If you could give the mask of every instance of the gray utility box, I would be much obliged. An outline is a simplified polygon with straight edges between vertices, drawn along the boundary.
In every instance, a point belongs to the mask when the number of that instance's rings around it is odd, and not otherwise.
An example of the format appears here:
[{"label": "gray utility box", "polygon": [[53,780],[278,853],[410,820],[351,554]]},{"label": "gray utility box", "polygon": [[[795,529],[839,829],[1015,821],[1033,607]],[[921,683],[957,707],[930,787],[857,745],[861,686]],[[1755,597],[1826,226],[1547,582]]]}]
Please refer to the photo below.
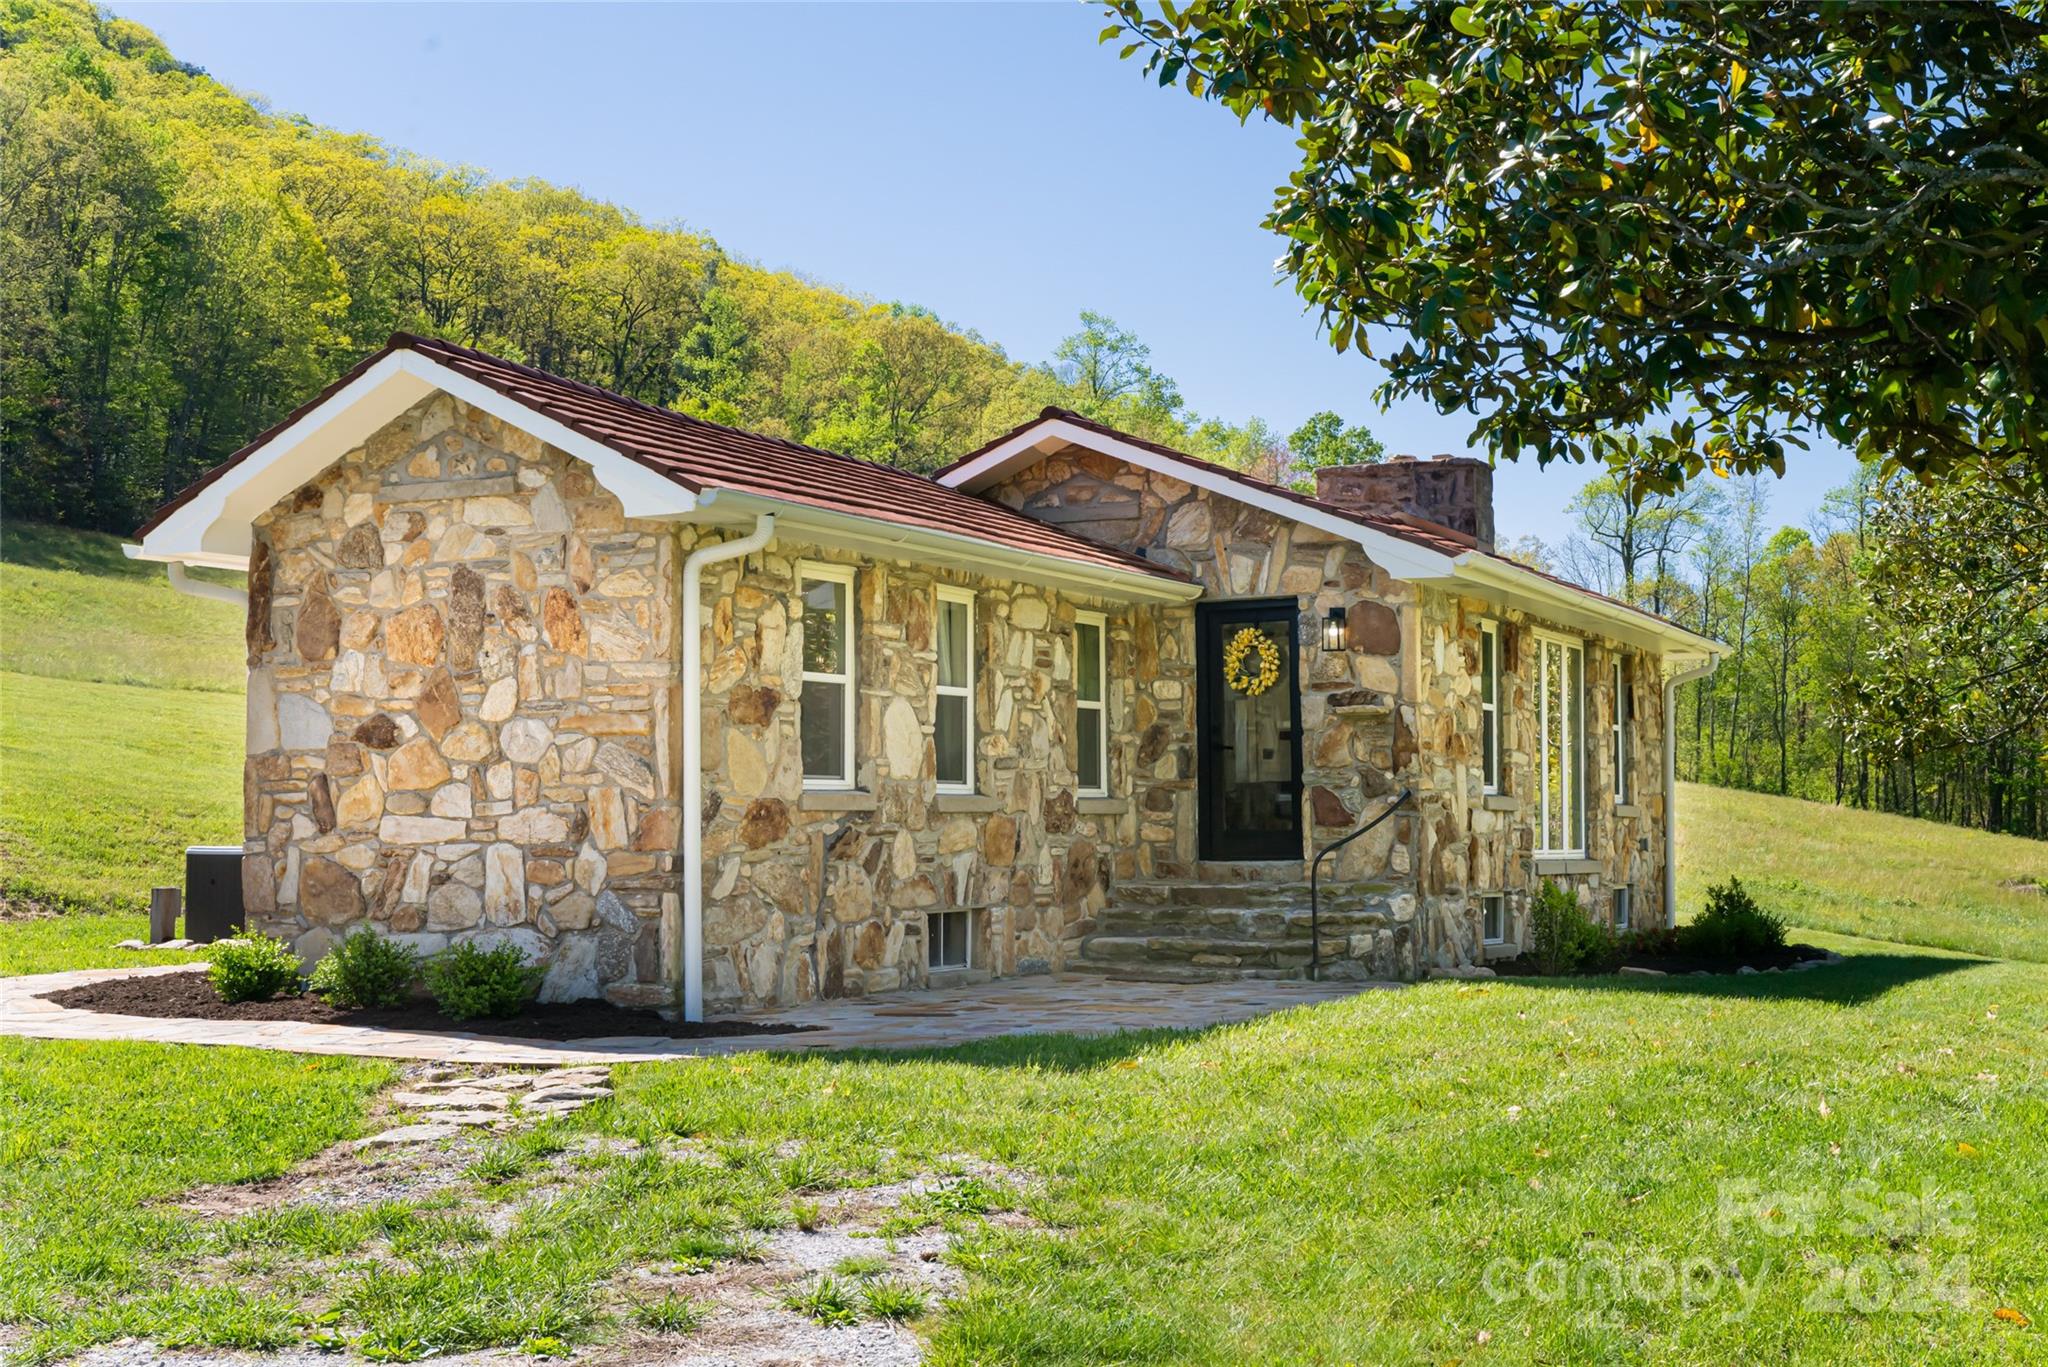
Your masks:
[{"label": "gray utility box", "polygon": [[241,876],[242,848],[194,846],[186,850],[185,937],[201,944],[237,935],[246,925]]}]

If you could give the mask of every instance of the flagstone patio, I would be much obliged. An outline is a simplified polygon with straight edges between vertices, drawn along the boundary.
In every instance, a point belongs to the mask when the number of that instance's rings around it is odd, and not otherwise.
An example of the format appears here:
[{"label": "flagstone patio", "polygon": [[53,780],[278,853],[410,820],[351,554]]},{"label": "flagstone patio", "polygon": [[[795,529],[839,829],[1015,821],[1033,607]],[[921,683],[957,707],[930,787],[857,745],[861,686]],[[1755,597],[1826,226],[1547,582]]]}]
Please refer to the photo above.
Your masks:
[{"label": "flagstone patio", "polygon": [[486,1033],[431,1033],[317,1023],[158,1019],[76,1010],[43,999],[46,993],[110,978],[204,970],[194,965],[75,971],[0,980],[0,1034],[46,1038],[227,1045],[313,1054],[334,1054],[471,1064],[536,1065],[688,1059],[766,1050],[820,1052],[855,1049],[938,1049],[1006,1035],[1057,1033],[1095,1035],[1154,1028],[1200,1029],[1399,984],[1247,980],[1209,983],[1155,983],[1088,975],[1059,975],[815,1002],[798,1008],[749,1014],[746,1018],[816,1026],[803,1033],[679,1040],[646,1036],[625,1036],[560,1043],[492,1037]]}]

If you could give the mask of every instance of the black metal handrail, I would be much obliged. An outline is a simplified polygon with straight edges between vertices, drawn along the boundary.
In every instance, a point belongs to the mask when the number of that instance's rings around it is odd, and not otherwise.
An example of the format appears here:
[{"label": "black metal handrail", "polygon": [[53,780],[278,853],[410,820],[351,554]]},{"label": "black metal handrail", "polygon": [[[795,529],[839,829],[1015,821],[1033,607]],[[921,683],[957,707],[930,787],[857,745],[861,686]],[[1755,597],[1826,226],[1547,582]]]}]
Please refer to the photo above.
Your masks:
[{"label": "black metal handrail", "polygon": [[1319,869],[1323,860],[1382,823],[1412,797],[1412,789],[1404,787],[1384,809],[1370,821],[1341,838],[1325,846],[1315,854],[1311,864],[1311,961],[1309,967],[1309,980],[1318,980],[1320,960],[1319,905]]}]

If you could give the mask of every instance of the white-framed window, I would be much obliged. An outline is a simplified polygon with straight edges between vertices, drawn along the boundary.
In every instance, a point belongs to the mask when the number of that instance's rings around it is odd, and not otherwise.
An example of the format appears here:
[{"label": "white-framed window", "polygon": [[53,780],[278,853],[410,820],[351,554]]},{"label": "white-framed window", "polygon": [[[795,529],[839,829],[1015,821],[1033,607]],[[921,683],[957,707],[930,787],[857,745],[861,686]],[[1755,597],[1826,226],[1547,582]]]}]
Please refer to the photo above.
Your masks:
[{"label": "white-framed window", "polygon": [[1075,635],[1077,788],[1080,796],[1106,796],[1108,791],[1106,701],[1106,617],[1097,613],[1076,613]]},{"label": "white-framed window", "polygon": [[1504,944],[1506,940],[1506,924],[1505,895],[1501,893],[1489,893],[1481,896],[1482,926],[1482,941],[1488,945]]},{"label": "white-framed window", "polygon": [[927,920],[928,969],[967,969],[971,964],[969,913],[964,910],[928,913]]},{"label": "white-framed window", "polygon": [[1632,718],[1632,702],[1627,658],[1618,655],[1613,664],[1613,700],[1611,726],[1611,758],[1614,772],[1613,789],[1615,803],[1624,804],[1630,801],[1630,782],[1629,723]]},{"label": "white-framed window", "polygon": [[1632,920],[1632,888],[1624,886],[1613,889],[1612,908],[1612,928],[1618,931],[1624,931],[1631,928]]},{"label": "white-framed window", "polygon": [[1582,856],[1585,849],[1584,802],[1584,646],[1579,640],[1540,633],[1536,637],[1539,742],[1537,783],[1538,813],[1537,850],[1538,854]]},{"label": "white-framed window", "polygon": [[975,674],[974,643],[974,596],[970,590],[941,585],[936,591],[936,615],[937,675],[934,719],[937,789],[944,793],[972,793],[976,790],[974,694]]},{"label": "white-framed window", "polygon": [[1480,682],[1483,782],[1484,792],[1492,794],[1501,792],[1500,660],[1499,623],[1486,621],[1480,624]]},{"label": "white-framed window", "polygon": [[805,563],[799,567],[802,602],[802,670],[799,706],[804,785],[808,787],[849,789],[855,782],[855,738],[856,660],[853,601],[854,573],[851,567]]}]

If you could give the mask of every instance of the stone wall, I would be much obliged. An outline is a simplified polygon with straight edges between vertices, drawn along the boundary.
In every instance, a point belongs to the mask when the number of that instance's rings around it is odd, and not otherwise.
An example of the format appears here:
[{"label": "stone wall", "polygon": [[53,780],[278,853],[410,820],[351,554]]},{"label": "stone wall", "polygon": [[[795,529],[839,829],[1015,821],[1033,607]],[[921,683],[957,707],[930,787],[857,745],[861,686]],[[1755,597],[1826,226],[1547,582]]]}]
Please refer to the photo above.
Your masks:
[{"label": "stone wall", "polygon": [[661,924],[677,915],[677,537],[664,525],[629,522],[586,465],[443,394],[424,400],[256,521],[250,570],[248,728],[245,782],[245,901],[254,925],[286,935],[309,961],[365,923],[432,951],[458,939],[512,940],[549,964],[545,995],[666,1002]]},{"label": "stone wall", "polygon": [[[1394,792],[1412,750],[1413,713],[1402,708],[1402,616],[1414,612],[1415,590],[1374,565],[1356,543],[1084,448],[1067,446],[987,491],[988,496],[1080,535],[1134,552],[1197,579],[1209,599],[1294,598],[1297,603],[1303,738],[1304,858],[1317,846],[1350,831]],[[1161,877],[1194,877],[1199,853],[1195,790],[1193,618],[1188,613],[1174,671],[1155,677],[1139,658],[1139,695],[1158,699],[1145,748],[1176,757],[1166,773],[1140,775],[1140,806],[1176,816],[1173,842],[1153,841],[1149,873]],[[1347,881],[1406,881],[1412,876],[1413,819],[1404,812],[1345,849],[1329,871]],[[1321,647],[1321,623],[1332,606],[1346,609],[1346,648],[1328,652]],[[1170,784],[1176,792],[1170,805],[1161,793]]]},{"label": "stone wall", "polygon": [[[1509,898],[1509,946],[1484,953],[1512,953],[1526,933],[1526,897],[1539,880],[1533,803],[1536,698],[1517,646],[1539,622],[1528,615],[1391,578],[1354,543],[1080,447],[1067,447],[1019,471],[988,492],[1007,505],[1093,539],[1133,551],[1196,578],[1212,600],[1294,596],[1300,615],[1305,853],[1353,828],[1403,785],[1415,788],[1417,804],[1342,852],[1331,872],[1340,879],[1397,884],[1419,895],[1425,911],[1424,961],[1449,966],[1479,960],[1480,894],[1502,892]],[[1559,873],[1603,920],[1615,885],[1634,888],[1636,925],[1654,924],[1662,917],[1662,695],[1654,656],[1632,656],[1634,778],[1629,805],[1613,804],[1606,742],[1615,644],[1562,625],[1559,632],[1586,640],[1588,858]],[[1480,620],[1502,623],[1503,795],[1483,795],[1478,686]],[[1193,789],[1193,666],[1185,663],[1165,679],[1174,705],[1157,719],[1168,733],[1148,741],[1148,748],[1186,753],[1179,767]],[[1157,877],[1197,874],[1194,794],[1172,805],[1179,819],[1172,847],[1154,847],[1148,867]],[[1329,653],[1318,644],[1322,618],[1333,605],[1346,609],[1347,648]],[[1465,461],[1418,463],[1446,475],[1469,476]],[[1143,697],[1151,678],[1142,668],[1135,683]],[[1147,802],[1147,775],[1139,775],[1139,805]]]},{"label": "stone wall", "polygon": [[[1514,954],[1527,946],[1527,900],[1545,877],[1571,885],[1597,921],[1609,920],[1614,887],[1633,889],[1634,926],[1662,925],[1664,819],[1662,686],[1655,657],[1525,613],[1435,589],[1424,589],[1420,619],[1418,708],[1421,719],[1414,771],[1423,811],[1427,852],[1422,887],[1429,928],[1425,946],[1434,963],[1446,967]],[[1532,646],[1535,631],[1545,629],[1584,641],[1586,731],[1586,848],[1584,860],[1539,859],[1536,815],[1538,719],[1537,677]],[[1484,794],[1480,693],[1481,623],[1496,623],[1501,654],[1501,778],[1498,795]],[[1626,656],[1632,707],[1629,802],[1616,804],[1609,727],[1614,713],[1613,662]],[[1481,945],[1480,896],[1504,893],[1508,932],[1505,946]]]},{"label": "stone wall", "polygon": [[[1129,608],[900,561],[876,561],[780,539],[766,551],[708,572],[705,627],[706,999],[708,1009],[866,993],[928,982],[926,931],[930,912],[969,912],[974,978],[1056,970],[1102,904],[1109,880],[1143,873],[1175,816],[1133,806],[1131,788],[1166,769],[1174,807],[1192,800],[1191,787],[1153,737],[1162,706],[1132,678],[1184,668],[1185,609]],[[855,568],[856,792],[806,791],[801,773],[801,565],[810,560]],[[936,678],[935,589],[944,583],[974,593],[976,794],[943,796],[937,789],[932,732]],[[1074,614],[1080,608],[1107,615],[1108,799],[1076,796]]]}]

